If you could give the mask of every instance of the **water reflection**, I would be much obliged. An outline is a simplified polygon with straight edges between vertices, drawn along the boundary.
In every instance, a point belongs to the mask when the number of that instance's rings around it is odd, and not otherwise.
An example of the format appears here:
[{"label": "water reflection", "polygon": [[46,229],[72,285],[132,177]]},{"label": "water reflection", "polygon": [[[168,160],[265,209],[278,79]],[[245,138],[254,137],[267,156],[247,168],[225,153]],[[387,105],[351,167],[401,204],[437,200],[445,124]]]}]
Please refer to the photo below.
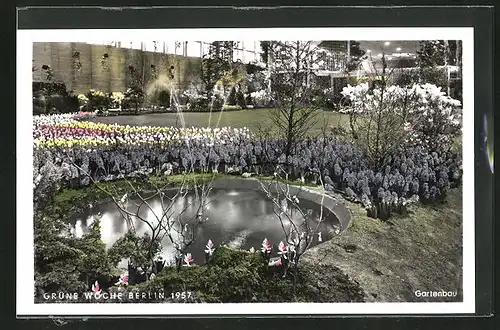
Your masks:
[{"label": "water reflection", "polygon": [[[239,191],[213,190],[208,197],[210,203],[208,208],[203,212],[202,220],[195,230],[195,241],[188,250],[193,256],[196,262],[202,263],[204,259],[204,250],[206,242],[211,239],[216,246],[225,245],[235,248],[248,249],[252,247],[258,250],[264,237],[268,238],[275,248],[280,240],[284,239],[283,228],[276,214],[275,205],[262,194],[254,191]],[[127,223],[114,204],[110,202],[101,204],[85,214],[74,215],[69,221],[73,232],[78,238],[87,232],[94,215],[101,213],[101,236],[106,245],[110,246],[127,232]],[[174,202],[173,207],[169,212],[170,216],[179,216],[183,219],[195,219],[199,210],[194,193],[190,193]],[[158,223],[158,217],[162,217],[162,205],[159,198],[148,201],[150,207],[144,205],[138,210],[133,200],[127,205],[127,209],[154,224]],[[324,241],[329,239],[331,227],[338,224],[334,216],[323,208],[324,220],[319,227]],[[318,219],[320,215],[320,205],[302,199],[299,204],[301,210],[311,215],[313,219]],[[163,247],[162,255],[165,260],[172,260],[176,251],[166,235],[162,243]],[[150,230],[149,226],[135,217],[133,223],[138,235],[142,235]],[[292,215],[292,221],[298,225],[300,217],[299,211],[294,211]],[[284,225],[287,230],[292,225],[284,220]],[[315,235],[313,245],[318,244],[318,236]],[[316,222],[311,220],[310,225],[316,227]]]}]

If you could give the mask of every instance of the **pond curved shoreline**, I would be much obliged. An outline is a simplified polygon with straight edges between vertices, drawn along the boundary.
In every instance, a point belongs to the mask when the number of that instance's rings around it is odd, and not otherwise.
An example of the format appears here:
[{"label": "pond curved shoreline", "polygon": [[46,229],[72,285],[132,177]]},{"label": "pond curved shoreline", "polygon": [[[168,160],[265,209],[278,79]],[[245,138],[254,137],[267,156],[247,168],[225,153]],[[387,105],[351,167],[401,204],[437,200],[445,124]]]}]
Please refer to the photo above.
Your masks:
[{"label": "pond curved shoreline", "polygon": [[[336,217],[340,225],[340,234],[346,231],[352,219],[352,214],[345,204],[342,203],[339,199],[321,192],[303,186],[299,186],[291,184],[278,183],[283,186],[288,186],[290,190],[290,194],[317,204],[322,205]],[[218,189],[240,189],[247,190],[262,191],[261,184],[261,180],[254,178],[229,178],[227,177],[214,180],[211,184],[211,187]],[[268,189],[275,189],[274,185],[270,185]]]},{"label": "pond curved shoreline", "polygon": [[[344,233],[348,228],[352,220],[352,213],[341,199],[314,189],[313,187],[295,185],[291,183],[280,183],[280,185],[289,187],[291,194],[306,200],[323,206],[336,217],[339,222],[340,228],[340,233]],[[268,182],[272,179],[266,178],[258,178],[254,177],[248,178],[243,178],[238,176],[224,175],[217,175],[209,185],[215,189],[236,189],[258,191],[262,192],[261,182]],[[97,205],[112,201],[112,199],[108,196],[91,200],[87,198],[92,194],[93,196],[93,191],[84,191],[88,188],[95,188],[87,186],[88,187],[72,188],[77,191],[81,189],[82,199],[81,197],[76,200],[69,201],[71,205],[85,208],[88,204]],[[174,182],[167,190],[173,190],[177,189],[178,183]],[[140,193],[148,193],[147,188]],[[169,176],[163,178],[168,182]],[[273,190],[273,184],[268,187]],[[69,210],[70,214],[75,210]],[[119,182],[115,180],[113,183]]]}]

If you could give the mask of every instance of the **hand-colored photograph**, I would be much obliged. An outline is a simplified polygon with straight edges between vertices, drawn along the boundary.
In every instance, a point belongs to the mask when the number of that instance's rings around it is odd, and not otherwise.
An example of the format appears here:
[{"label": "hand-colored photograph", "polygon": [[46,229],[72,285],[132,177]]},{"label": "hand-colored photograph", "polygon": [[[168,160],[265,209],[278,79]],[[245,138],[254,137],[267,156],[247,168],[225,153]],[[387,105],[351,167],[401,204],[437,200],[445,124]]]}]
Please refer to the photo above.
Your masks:
[{"label": "hand-colored photograph", "polygon": [[464,101],[462,94],[463,40],[301,40],[217,40],[185,41],[135,39],[101,40],[99,34],[89,34],[89,39],[75,42],[32,41],[32,99],[34,304],[137,303],[348,303],[463,302],[463,168],[462,141]]}]

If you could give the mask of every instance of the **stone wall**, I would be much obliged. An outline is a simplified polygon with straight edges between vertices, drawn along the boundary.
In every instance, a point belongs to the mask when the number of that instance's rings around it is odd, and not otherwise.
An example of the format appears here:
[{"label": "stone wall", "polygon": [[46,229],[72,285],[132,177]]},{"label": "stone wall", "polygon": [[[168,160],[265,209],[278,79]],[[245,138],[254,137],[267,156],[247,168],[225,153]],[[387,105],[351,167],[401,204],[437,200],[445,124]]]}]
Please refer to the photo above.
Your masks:
[{"label": "stone wall", "polygon": [[[46,81],[46,74],[42,68],[43,64],[50,66],[53,76],[51,81],[65,83],[68,91],[76,93],[85,93],[92,89],[108,92],[124,92],[130,86],[131,78],[129,67],[131,64],[144,75],[145,81],[152,83],[153,64],[158,72],[156,82],[161,81],[160,84],[173,83],[176,88],[185,89],[191,83],[196,83],[200,68],[200,59],[161,53],[148,52],[135,49],[119,48],[111,46],[79,43],[42,42],[33,44],[33,64],[35,68],[33,75],[33,81]],[[174,65],[174,80],[167,79],[170,67]],[[108,54],[107,61],[103,59],[104,54]]]}]

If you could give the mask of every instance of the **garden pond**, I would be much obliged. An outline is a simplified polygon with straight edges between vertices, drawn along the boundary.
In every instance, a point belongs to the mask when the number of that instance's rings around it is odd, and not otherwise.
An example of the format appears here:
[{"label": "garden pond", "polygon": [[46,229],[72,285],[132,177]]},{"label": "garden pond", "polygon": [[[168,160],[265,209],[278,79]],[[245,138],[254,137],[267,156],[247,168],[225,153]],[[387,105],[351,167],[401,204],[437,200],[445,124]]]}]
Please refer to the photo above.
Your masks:
[{"label": "garden pond", "polygon": [[[202,217],[197,217],[199,206],[194,190],[177,197],[173,206],[168,212],[174,216],[180,216],[182,224],[189,222],[194,231],[195,240],[186,251],[192,254],[195,263],[200,264],[204,262],[204,250],[208,240],[212,240],[215,246],[225,245],[234,248],[248,250],[252,248],[260,250],[263,239],[267,238],[273,246],[273,256],[277,251],[277,245],[285,238],[283,229],[290,230],[291,223],[284,219],[282,224],[275,212],[279,212],[274,204],[262,191],[247,189],[216,188],[210,191],[206,200],[208,203]],[[69,223],[72,233],[79,238],[88,231],[95,215],[100,214],[101,237],[105,244],[109,247],[127,232],[128,228],[127,222],[122,216],[119,209],[112,201],[100,203],[84,212],[70,216]],[[318,233],[314,234],[311,247],[331,238],[340,227],[340,221],[327,205],[322,206],[309,198],[299,198],[298,206],[303,212],[308,214],[308,223],[311,228],[318,228]],[[127,205],[128,211],[134,214],[138,211],[139,217],[153,224],[157,223],[157,217],[162,217],[162,205],[158,196],[148,200],[150,207],[144,204],[137,210],[138,200],[130,200]],[[172,261],[175,255],[175,250],[167,234],[163,239],[161,256],[168,262]],[[133,218],[134,226],[137,234],[151,233],[149,226],[138,218]],[[290,213],[295,224],[300,224],[300,213],[296,209]],[[180,228],[177,228],[171,232],[174,237]],[[317,224],[322,214],[323,221]]]}]

